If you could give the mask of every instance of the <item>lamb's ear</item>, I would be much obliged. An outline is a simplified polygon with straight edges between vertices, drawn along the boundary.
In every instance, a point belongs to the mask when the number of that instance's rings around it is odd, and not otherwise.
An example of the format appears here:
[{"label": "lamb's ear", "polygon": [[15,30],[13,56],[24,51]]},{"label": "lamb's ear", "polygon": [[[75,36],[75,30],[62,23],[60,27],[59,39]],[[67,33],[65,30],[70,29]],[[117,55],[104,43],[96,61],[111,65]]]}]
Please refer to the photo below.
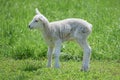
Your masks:
[{"label": "lamb's ear", "polygon": [[40,13],[37,7],[36,10],[35,8],[36,14],[40,14]]}]

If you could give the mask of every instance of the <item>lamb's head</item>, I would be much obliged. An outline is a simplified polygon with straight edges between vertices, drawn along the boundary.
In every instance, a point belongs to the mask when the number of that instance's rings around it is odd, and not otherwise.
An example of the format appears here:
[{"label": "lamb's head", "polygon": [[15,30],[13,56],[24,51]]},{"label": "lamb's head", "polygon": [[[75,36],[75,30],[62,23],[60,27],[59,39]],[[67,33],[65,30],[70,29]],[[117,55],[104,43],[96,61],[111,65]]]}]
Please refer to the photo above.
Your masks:
[{"label": "lamb's head", "polygon": [[34,16],[32,21],[29,23],[29,27],[30,29],[41,28],[44,26],[45,17],[41,14],[37,8],[34,10],[36,11],[36,15]]}]

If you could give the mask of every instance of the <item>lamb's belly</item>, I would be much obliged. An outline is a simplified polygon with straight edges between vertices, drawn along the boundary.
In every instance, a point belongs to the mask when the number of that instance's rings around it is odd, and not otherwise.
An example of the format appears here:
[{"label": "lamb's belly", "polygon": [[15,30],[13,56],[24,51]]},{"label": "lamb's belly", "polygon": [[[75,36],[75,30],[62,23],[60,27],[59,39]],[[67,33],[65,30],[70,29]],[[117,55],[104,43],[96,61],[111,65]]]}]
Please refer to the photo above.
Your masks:
[{"label": "lamb's belly", "polygon": [[59,38],[64,42],[65,41],[70,41],[74,40],[74,37],[72,35],[68,34],[69,35],[65,35]]}]

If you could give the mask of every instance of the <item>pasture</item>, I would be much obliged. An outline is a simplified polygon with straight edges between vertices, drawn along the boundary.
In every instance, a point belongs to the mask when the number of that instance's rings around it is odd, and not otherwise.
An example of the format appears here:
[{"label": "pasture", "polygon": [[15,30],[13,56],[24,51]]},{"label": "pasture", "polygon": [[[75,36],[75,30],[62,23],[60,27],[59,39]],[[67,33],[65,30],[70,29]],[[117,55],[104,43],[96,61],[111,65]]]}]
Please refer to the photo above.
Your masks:
[{"label": "pasture", "polygon": [[[120,0],[66,0],[0,0],[0,80],[119,80],[120,78],[120,4]],[[89,36],[88,41],[91,47],[92,47],[91,64],[90,71],[88,72],[83,72],[79,71],[81,64],[83,52],[82,50],[76,42],[65,42],[62,47],[60,59],[61,63],[61,68],[59,69],[50,68],[46,68],[47,58],[47,46],[44,41],[42,37],[41,32],[37,30],[30,30],[28,27],[29,22],[33,17],[35,14],[35,10],[36,6],[40,11],[40,12],[46,16],[50,22],[64,19],[69,18],[81,18],[86,20],[92,24],[93,26],[92,34]]]}]

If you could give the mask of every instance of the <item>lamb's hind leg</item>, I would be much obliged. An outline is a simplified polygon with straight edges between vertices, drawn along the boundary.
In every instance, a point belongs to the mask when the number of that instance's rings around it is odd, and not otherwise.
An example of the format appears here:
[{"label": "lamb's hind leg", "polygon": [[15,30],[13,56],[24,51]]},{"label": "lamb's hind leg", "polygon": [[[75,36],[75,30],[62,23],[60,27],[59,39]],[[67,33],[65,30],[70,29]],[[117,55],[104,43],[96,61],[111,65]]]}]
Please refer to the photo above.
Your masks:
[{"label": "lamb's hind leg", "polygon": [[83,57],[82,68],[81,70],[84,71],[88,71],[89,67],[90,60],[91,48],[87,42],[87,39],[78,39],[78,42],[83,49],[84,51]]}]

